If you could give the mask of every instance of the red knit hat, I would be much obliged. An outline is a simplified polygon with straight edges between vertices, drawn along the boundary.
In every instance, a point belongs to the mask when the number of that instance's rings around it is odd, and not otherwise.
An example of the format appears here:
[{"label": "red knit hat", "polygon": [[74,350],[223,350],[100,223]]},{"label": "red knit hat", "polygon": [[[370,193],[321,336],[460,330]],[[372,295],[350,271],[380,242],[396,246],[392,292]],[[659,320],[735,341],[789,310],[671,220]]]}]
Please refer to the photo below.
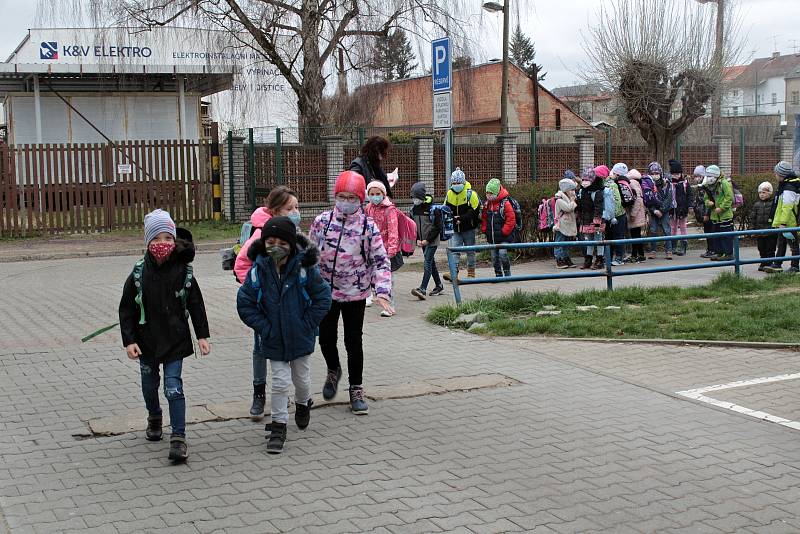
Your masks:
[{"label": "red knit hat", "polygon": [[339,174],[335,182],[334,195],[343,192],[355,194],[362,202],[365,200],[366,190],[366,183],[363,176],[356,172],[347,170]]}]

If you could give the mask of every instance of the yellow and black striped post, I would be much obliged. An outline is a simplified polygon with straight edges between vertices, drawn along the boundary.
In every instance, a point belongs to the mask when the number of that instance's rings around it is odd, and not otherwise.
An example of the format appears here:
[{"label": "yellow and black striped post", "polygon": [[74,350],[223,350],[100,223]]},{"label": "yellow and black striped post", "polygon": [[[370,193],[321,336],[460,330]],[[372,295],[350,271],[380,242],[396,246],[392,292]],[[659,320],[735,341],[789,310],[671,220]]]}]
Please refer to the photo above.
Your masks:
[{"label": "yellow and black striped post", "polygon": [[212,197],[213,219],[218,222],[222,217],[222,198],[221,175],[221,166],[219,140],[218,123],[213,123],[212,128],[211,159],[212,175]]}]

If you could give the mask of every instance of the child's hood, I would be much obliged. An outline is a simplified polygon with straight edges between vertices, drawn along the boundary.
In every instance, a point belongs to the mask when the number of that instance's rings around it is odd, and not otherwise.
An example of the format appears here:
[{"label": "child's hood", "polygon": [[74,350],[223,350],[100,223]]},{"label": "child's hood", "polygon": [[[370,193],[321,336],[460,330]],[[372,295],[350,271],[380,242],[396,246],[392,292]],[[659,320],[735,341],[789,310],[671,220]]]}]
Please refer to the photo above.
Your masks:
[{"label": "child's hood", "polygon": [[190,231],[184,228],[177,227],[176,230],[175,249],[172,256],[175,261],[188,264],[194,260],[196,252],[195,246],[193,242],[193,237]]},{"label": "child's hood", "polygon": [[250,220],[253,226],[257,228],[261,228],[268,222],[272,215],[263,207],[258,207],[252,214]]},{"label": "child's hood", "polygon": [[[314,266],[319,262],[319,249],[304,235],[298,232],[297,236],[296,253],[300,258],[301,266],[307,268]],[[266,256],[266,248],[264,240],[260,239],[253,242],[248,251],[248,257],[251,261],[255,262],[259,256]]]}]

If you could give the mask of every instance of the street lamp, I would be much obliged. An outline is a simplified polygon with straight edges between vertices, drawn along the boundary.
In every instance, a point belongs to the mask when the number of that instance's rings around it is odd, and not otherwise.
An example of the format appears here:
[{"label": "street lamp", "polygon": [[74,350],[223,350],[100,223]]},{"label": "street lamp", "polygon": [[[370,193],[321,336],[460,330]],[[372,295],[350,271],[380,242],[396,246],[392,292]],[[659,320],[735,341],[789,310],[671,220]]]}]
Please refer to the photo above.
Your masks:
[{"label": "street lamp", "polygon": [[500,120],[501,126],[501,134],[505,136],[508,132],[508,91],[509,59],[508,55],[509,43],[509,6],[510,0],[504,0],[503,5],[496,2],[485,2],[482,7],[485,10],[491,13],[503,12],[503,54],[502,77],[501,100],[501,116]]},{"label": "street lamp", "polygon": [[[700,4],[713,3],[717,4],[716,21],[714,60],[721,70],[725,67],[722,65],[723,57],[724,33],[724,22],[725,0],[697,0]],[[714,97],[712,104],[712,132],[715,136],[719,134],[721,109],[721,88]]]}]

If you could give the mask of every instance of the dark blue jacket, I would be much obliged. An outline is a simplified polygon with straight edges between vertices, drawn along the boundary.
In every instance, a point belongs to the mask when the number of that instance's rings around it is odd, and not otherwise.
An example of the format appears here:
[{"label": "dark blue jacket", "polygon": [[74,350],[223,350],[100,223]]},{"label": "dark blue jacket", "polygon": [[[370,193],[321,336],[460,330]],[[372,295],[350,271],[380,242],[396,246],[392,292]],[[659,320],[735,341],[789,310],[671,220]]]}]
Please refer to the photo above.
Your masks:
[{"label": "dark blue jacket", "polygon": [[[304,236],[298,235],[298,252],[289,259],[282,274],[278,272],[272,259],[265,254],[263,241],[254,242],[247,254],[254,256],[254,263],[237,295],[237,310],[242,321],[254,330],[261,340],[257,345],[262,356],[270,360],[289,361],[314,353],[319,324],[331,307],[331,292],[329,284],[322,279],[317,265],[319,257],[318,251]],[[301,285],[301,277],[305,273],[306,283]]]}]

